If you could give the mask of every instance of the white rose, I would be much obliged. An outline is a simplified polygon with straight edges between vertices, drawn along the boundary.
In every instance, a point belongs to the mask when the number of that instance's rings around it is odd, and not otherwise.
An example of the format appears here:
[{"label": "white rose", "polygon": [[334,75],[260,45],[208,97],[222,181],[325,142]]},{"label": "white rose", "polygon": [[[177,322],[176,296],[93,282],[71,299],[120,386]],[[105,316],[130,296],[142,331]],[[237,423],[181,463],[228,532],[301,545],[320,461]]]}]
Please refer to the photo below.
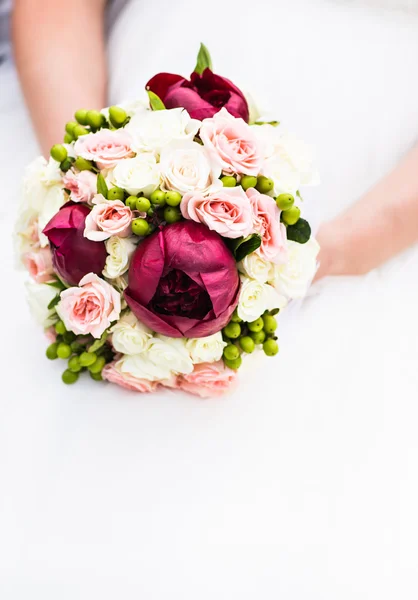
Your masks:
[{"label": "white rose", "polygon": [[119,372],[129,374],[138,379],[145,379],[151,381],[159,381],[167,378],[166,375],[166,370],[163,371],[151,362],[145,353],[133,355],[123,355],[116,363],[115,367]]},{"label": "white rose", "polygon": [[217,333],[207,337],[187,339],[186,347],[190,354],[192,360],[194,364],[215,362],[221,359],[224,347],[228,344],[224,342],[221,331]]},{"label": "white rose", "polygon": [[319,250],[319,245],[315,239],[311,238],[306,244],[300,244],[292,241],[288,241],[288,259],[286,264],[276,266],[276,272],[274,282],[275,289],[280,293],[291,299],[302,298],[305,294],[307,289],[315,274],[317,266],[317,258]]},{"label": "white rose", "polygon": [[173,374],[190,374],[193,370],[193,364],[186,346],[185,340],[181,338],[176,339],[160,335],[155,337],[151,340],[147,355],[149,359],[155,366],[158,370],[159,374],[159,379],[168,379]]},{"label": "white rose", "polygon": [[133,313],[129,312],[122,317],[110,330],[112,334],[112,342],[114,349],[118,352],[128,355],[132,355],[139,354],[147,350],[153,334],[151,330],[143,324],[139,322]]},{"label": "white rose", "polygon": [[275,308],[283,309],[286,304],[286,299],[282,296],[269,284],[264,284],[252,279],[242,276],[241,279],[242,283],[238,307],[238,315],[244,322],[252,322],[259,318],[267,310],[271,310]]},{"label": "white rose", "polygon": [[136,195],[142,192],[145,196],[149,196],[159,186],[159,169],[155,157],[149,153],[140,154],[133,158],[130,158],[119,161],[113,171],[112,177],[115,185],[125,189],[129,194]]},{"label": "white rose", "polygon": [[108,254],[103,272],[104,277],[111,279],[116,279],[127,271],[129,267],[129,261],[136,247],[133,238],[123,238],[116,236],[112,236],[105,242],[106,248]]},{"label": "white rose", "polygon": [[150,151],[159,154],[166,145],[173,141],[178,141],[186,139],[192,140],[198,131],[201,123],[197,119],[192,119],[187,111],[182,108],[174,108],[174,109],[154,111],[138,111],[131,119],[126,127],[133,139],[133,147],[136,152]]},{"label": "white rose", "polygon": [[57,320],[54,319],[55,311],[48,309],[48,305],[57,294],[57,289],[46,284],[40,284],[32,282],[28,282],[24,285],[26,286],[27,298],[31,313],[34,318],[39,324],[45,328],[49,327]]},{"label": "white rose", "polygon": [[256,280],[261,283],[269,282],[273,280],[275,275],[275,265],[265,260],[256,252],[252,252],[243,259],[238,265],[239,270],[250,278]]},{"label": "white rose", "polygon": [[171,190],[177,191],[182,194],[189,192],[199,192],[206,194],[222,188],[222,184],[219,179],[221,172],[220,167],[212,163],[212,162],[203,146],[190,140],[186,140],[178,142],[174,142],[166,146],[161,153],[160,162],[162,189],[166,191]]}]

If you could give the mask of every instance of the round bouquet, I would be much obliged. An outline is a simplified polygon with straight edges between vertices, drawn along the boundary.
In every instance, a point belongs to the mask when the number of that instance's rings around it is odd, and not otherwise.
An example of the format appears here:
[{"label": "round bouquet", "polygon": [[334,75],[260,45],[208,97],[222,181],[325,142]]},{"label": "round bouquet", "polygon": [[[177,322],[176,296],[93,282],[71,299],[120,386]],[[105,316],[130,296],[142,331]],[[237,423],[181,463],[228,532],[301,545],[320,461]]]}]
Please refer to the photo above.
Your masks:
[{"label": "round bouquet", "polygon": [[202,44],[190,81],[176,74],[160,73],[147,83],[148,100],[104,109],[76,111],[74,121],[67,124],[63,143],[53,146],[49,162],[40,157],[28,167],[24,189],[24,205],[18,225],[20,255],[33,281],[27,284],[31,306],[51,342],[46,351],[47,358],[68,361],[61,379],[68,384],[74,383],[85,370],[96,381],[106,380],[135,391],[150,392],[162,387],[180,389],[205,397],[220,395],[233,385],[244,358],[261,349],[268,357],[278,354],[277,317],[291,299],[302,297],[315,271],[318,248],[307,221],[301,218],[301,186],[317,184],[318,177],[305,145],[282,130],[280,124],[253,119],[245,96],[232,82],[213,73],[209,53]]}]

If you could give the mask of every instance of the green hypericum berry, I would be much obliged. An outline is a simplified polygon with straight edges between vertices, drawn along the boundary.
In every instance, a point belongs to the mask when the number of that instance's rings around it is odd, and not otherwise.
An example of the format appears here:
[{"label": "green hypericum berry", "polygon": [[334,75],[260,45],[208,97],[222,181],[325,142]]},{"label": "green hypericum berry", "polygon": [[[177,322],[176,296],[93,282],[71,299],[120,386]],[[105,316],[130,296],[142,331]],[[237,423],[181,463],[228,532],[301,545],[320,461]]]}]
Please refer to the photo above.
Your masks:
[{"label": "green hypericum berry", "polygon": [[89,373],[91,378],[96,381],[103,381],[103,377],[102,377],[101,373],[93,373],[90,371]]},{"label": "green hypericum berry", "polygon": [[71,144],[74,138],[73,137],[73,136],[67,133],[65,133],[63,140],[65,144]]},{"label": "green hypericum berry", "polygon": [[74,162],[74,166],[80,171],[90,170],[94,167],[92,161],[87,160],[79,156],[78,156]]},{"label": "green hypericum berry", "polygon": [[82,126],[82,125],[78,125],[74,128],[73,133],[73,135],[75,139],[89,133],[89,130]]},{"label": "green hypericum berry", "polygon": [[164,210],[164,220],[169,224],[171,224],[177,222],[181,220],[182,216],[180,209],[177,207],[167,206]]},{"label": "green hypericum berry", "polygon": [[87,123],[91,128],[96,130],[103,126],[105,124],[106,120],[103,114],[96,110],[89,110],[87,113],[86,117]]},{"label": "green hypericum berry", "polygon": [[66,332],[66,328],[63,322],[64,321],[58,321],[55,326],[55,330],[58,335],[62,335]]},{"label": "green hypericum berry", "polygon": [[57,352],[58,344],[59,343],[51,343],[46,350],[46,355],[49,360],[54,360],[58,358]]},{"label": "green hypericum berry", "polygon": [[260,316],[258,319],[252,322],[248,323],[248,329],[252,332],[257,332],[261,331],[264,327],[264,323],[262,318]]},{"label": "green hypericum berry", "polygon": [[123,108],[116,106],[111,106],[109,109],[109,119],[112,125],[116,128],[118,128],[122,126],[125,122],[127,118],[127,114],[125,110]]},{"label": "green hypericum berry", "polygon": [[58,344],[57,351],[57,356],[62,359],[66,359],[70,357],[71,355],[71,348],[69,344],[62,342]]},{"label": "green hypericum berry", "polygon": [[278,345],[276,341],[270,338],[265,341],[263,345],[263,349],[266,355],[269,356],[273,356],[277,354],[279,350],[279,349]]},{"label": "green hypericum berry", "polygon": [[177,206],[181,203],[182,197],[180,193],[175,191],[169,191],[165,193],[165,200],[168,206],[175,207]]},{"label": "green hypericum berry", "polygon": [[228,338],[233,339],[238,339],[241,334],[241,327],[239,323],[230,322],[223,330],[224,333]]},{"label": "green hypericum berry", "polygon": [[287,210],[283,211],[281,217],[283,222],[287,224],[288,225],[293,225],[297,223],[300,217],[301,212],[299,208],[295,206],[293,206]]},{"label": "green hypericum berry", "polygon": [[236,358],[238,359],[230,360],[224,358],[224,362],[226,366],[234,370],[238,370],[242,363],[242,358],[240,357]]},{"label": "green hypericum berry", "polygon": [[51,149],[50,153],[52,158],[58,162],[60,163],[64,161],[67,157],[68,154],[66,148],[61,144],[55,144]]},{"label": "green hypericum berry", "polygon": [[90,366],[96,361],[97,357],[96,353],[92,352],[88,352],[86,351],[81,354],[79,358],[79,362],[82,367],[88,367]]},{"label": "green hypericum berry", "polygon": [[239,339],[239,343],[241,347],[244,352],[249,354],[255,351],[255,343],[253,339],[249,336],[244,336]]},{"label": "green hypericum berry", "polygon": [[67,122],[65,126],[65,130],[68,134],[72,136],[73,134],[74,129],[77,125],[78,123],[75,121],[69,121],[71,122]]},{"label": "green hypericum berry", "polygon": [[224,187],[235,187],[237,184],[237,180],[232,176],[223,176],[225,177],[221,177],[221,182],[222,182]]},{"label": "green hypericum berry", "polygon": [[234,344],[229,344],[224,348],[223,353],[224,358],[228,360],[233,360],[237,359],[240,355],[239,350]]},{"label": "green hypericum berry", "polygon": [[68,370],[73,371],[71,372],[77,373],[81,371],[82,367],[80,363],[79,358],[78,356],[73,356],[69,359],[68,364]]},{"label": "green hypericum berry", "polygon": [[266,194],[273,190],[274,184],[273,180],[264,176],[259,176],[257,180],[257,181],[256,189],[261,193]]},{"label": "green hypericum berry", "polygon": [[136,210],[137,202],[138,198],[135,196],[129,196],[125,201],[126,206],[128,206],[132,210]]},{"label": "green hypericum berry", "polygon": [[277,206],[280,210],[287,210],[292,207],[294,203],[294,199],[293,195],[284,193],[282,194],[281,194],[276,198],[276,202]]},{"label": "green hypericum berry", "polygon": [[161,206],[165,205],[166,201],[165,200],[165,192],[159,189],[158,189],[151,193],[150,198],[151,203],[155,205]]},{"label": "green hypericum berry", "polygon": [[147,221],[146,220],[141,218],[138,218],[132,221],[132,231],[135,235],[140,236],[144,236],[148,235],[150,231],[150,227]]},{"label": "green hypericum berry", "polygon": [[256,345],[258,345],[263,344],[266,338],[266,333],[262,330],[260,331],[254,332],[250,332],[250,336],[253,340]]},{"label": "green hypericum berry", "polygon": [[62,380],[64,383],[69,385],[74,383],[78,380],[79,376],[79,373],[76,373],[71,371],[67,369],[62,375]]},{"label": "green hypericum berry", "polygon": [[241,178],[241,181],[240,183],[245,192],[248,188],[255,188],[257,184],[257,177],[245,175]]},{"label": "green hypericum berry", "polygon": [[119,200],[123,201],[125,197],[124,190],[121,188],[117,186],[113,187],[108,190],[107,199],[110,200]]},{"label": "green hypericum berry", "polygon": [[148,199],[144,197],[136,198],[135,209],[141,212],[146,212],[151,208],[151,204],[149,200]]},{"label": "green hypericum berry", "polygon": [[87,123],[87,112],[89,112],[85,109],[80,109],[76,111],[74,116],[75,116],[76,121],[81,125],[86,125]]},{"label": "green hypericum berry", "polygon": [[70,158],[68,156],[65,160],[60,163],[60,168],[63,172],[67,172],[71,167],[72,166],[72,162]]},{"label": "green hypericum berry", "polygon": [[237,308],[236,308],[233,313],[231,317],[231,321],[233,322],[237,322],[238,323],[242,322],[242,320],[238,315]]},{"label": "green hypericum berry", "polygon": [[272,316],[268,314],[262,317],[264,324],[264,328],[263,328],[266,334],[271,334],[275,332],[277,328],[277,320]]},{"label": "green hypericum berry", "polygon": [[101,356],[96,359],[96,360],[93,364],[88,367],[90,372],[96,374],[101,373],[102,370],[106,363],[105,357]]}]

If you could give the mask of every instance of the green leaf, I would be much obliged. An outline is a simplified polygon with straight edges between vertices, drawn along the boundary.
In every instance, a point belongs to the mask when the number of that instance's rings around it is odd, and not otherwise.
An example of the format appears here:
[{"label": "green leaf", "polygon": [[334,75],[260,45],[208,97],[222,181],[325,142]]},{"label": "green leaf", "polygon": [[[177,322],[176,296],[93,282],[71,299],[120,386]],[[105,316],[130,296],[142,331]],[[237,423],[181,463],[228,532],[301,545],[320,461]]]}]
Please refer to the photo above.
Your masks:
[{"label": "green leaf", "polygon": [[109,334],[109,330],[105,330],[100,338],[93,343],[88,350],[88,352],[95,352],[104,346],[107,340],[107,338]]},{"label": "green leaf", "polygon": [[153,111],[164,110],[165,110],[165,106],[163,102],[159,97],[159,96],[150,90],[147,90],[148,95],[151,108]]},{"label": "green leaf", "polygon": [[57,289],[61,291],[62,291],[68,288],[67,287],[57,276],[56,279],[54,281],[48,282],[47,283],[49,286]]},{"label": "green leaf", "polygon": [[308,242],[311,236],[311,228],[308,222],[304,219],[300,218],[295,225],[289,225],[287,228],[287,239],[301,244]]},{"label": "green leaf", "polygon": [[257,121],[252,124],[257,125],[270,125],[276,127],[280,125],[280,122],[276,120],[272,121]]},{"label": "green leaf", "polygon": [[275,315],[279,314],[280,310],[279,308],[276,308],[272,310],[271,309],[270,314],[271,316],[275,316]]},{"label": "green leaf", "polygon": [[253,252],[258,249],[261,245],[262,239],[259,234],[252,234],[244,238],[239,238],[231,242],[230,247],[235,257],[237,262],[242,261],[245,257]]},{"label": "green leaf", "polygon": [[195,67],[194,72],[200,75],[203,73],[206,68],[213,70],[211,57],[209,51],[205,45],[201,43],[197,58],[197,62]]},{"label": "green leaf", "polygon": [[105,180],[102,174],[100,173],[99,172],[97,179],[97,193],[102,195],[107,199],[108,192],[108,188]]},{"label": "green leaf", "polygon": [[60,300],[60,294],[57,294],[50,302],[48,305],[48,310],[52,310],[58,304]]}]

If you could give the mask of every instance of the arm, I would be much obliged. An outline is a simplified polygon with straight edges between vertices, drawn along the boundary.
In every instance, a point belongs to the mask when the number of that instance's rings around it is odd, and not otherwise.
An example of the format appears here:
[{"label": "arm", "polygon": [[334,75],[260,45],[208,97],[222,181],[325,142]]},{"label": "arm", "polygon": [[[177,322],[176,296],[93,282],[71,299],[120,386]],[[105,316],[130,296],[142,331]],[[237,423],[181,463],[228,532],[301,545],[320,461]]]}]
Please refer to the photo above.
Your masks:
[{"label": "arm", "polygon": [[16,62],[24,94],[43,154],[48,155],[51,146],[62,141],[66,122],[73,119],[74,111],[80,108],[98,109],[105,105],[106,85],[106,63],[103,27],[105,0],[15,0],[12,22],[13,43]]},{"label": "arm", "polygon": [[418,145],[410,152],[396,168],[361,199],[340,216],[321,226],[317,237],[321,247],[319,258],[320,264],[316,280],[329,275],[360,275],[368,272],[418,242]]}]

